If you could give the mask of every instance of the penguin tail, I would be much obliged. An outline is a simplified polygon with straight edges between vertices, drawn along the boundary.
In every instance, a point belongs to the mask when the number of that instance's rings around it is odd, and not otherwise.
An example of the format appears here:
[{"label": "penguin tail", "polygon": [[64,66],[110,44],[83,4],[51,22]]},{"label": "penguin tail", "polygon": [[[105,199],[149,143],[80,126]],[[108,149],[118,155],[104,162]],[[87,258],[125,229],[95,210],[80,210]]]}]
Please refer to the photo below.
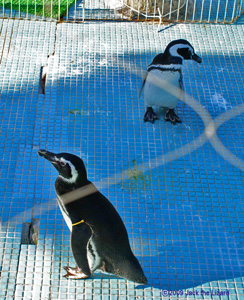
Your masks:
[{"label": "penguin tail", "polygon": [[140,265],[139,264],[139,269],[138,266],[136,270],[131,270],[133,271],[129,274],[128,279],[140,284],[147,284],[148,282],[148,281]]},{"label": "penguin tail", "polygon": [[148,281],[138,261],[134,255],[130,258],[120,258],[119,261],[117,257],[117,263],[110,264],[106,263],[106,272],[112,273],[131,281],[142,284],[146,284],[149,282]]},{"label": "penguin tail", "polygon": [[133,281],[137,283],[143,284],[147,284],[148,281],[136,257],[133,257],[133,259],[125,260],[123,266],[124,267],[123,270],[121,270],[123,274],[123,277],[129,280]]}]

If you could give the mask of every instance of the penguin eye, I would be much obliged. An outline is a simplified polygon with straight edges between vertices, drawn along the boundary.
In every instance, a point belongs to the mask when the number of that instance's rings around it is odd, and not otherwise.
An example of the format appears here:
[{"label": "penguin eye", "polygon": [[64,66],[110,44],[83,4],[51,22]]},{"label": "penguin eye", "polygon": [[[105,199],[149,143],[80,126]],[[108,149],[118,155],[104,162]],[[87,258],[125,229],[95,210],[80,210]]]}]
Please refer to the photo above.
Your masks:
[{"label": "penguin eye", "polygon": [[61,161],[59,162],[61,167],[67,166],[66,165],[66,163],[65,163]]}]

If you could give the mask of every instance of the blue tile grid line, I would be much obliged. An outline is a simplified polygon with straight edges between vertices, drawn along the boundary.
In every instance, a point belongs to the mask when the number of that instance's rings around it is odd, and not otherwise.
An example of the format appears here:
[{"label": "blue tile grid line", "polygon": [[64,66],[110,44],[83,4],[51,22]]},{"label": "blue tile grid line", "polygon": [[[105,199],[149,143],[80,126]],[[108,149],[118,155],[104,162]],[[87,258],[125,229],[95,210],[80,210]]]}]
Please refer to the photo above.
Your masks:
[{"label": "blue tile grid line", "polygon": [[[201,145],[198,149],[197,138],[204,132],[204,124],[199,114],[188,105],[180,102],[176,110],[184,123],[174,126],[163,121],[163,111],[159,110],[160,119],[154,125],[142,122],[145,109],[144,100],[137,97],[144,72],[154,56],[162,51],[171,40],[178,38],[188,39],[203,60],[201,65],[186,61],[183,72],[185,93],[192,97],[208,111],[211,118],[221,119],[224,114],[243,103],[243,85],[244,58],[243,25],[206,25],[184,24],[167,27],[162,25],[162,31],[156,32],[157,25],[139,23],[91,22],[80,24],[59,24],[44,22],[0,20],[1,69],[0,76],[1,144],[1,224],[0,263],[1,267],[0,292],[1,299],[223,299],[244,299],[243,279],[244,257],[243,177],[240,169],[232,164],[219,153],[222,149],[218,144],[215,150],[210,142],[200,139]],[[63,266],[75,264],[69,244],[70,234],[55,200],[54,182],[57,174],[50,164],[37,156],[39,147],[55,152],[66,151],[82,157],[86,165],[89,177],[116,207],[125,223],[133,250],[140,262],[149,281],[149,286],[143,287],[115,276],[96,272],[89,280],[65,280]],[[236,156],[243,160],[243,117],[241,113],[221,124],[217,132],[220,142]],[[22,222],[29,222],[33,216],[40,219],[40,230],[37,245],[20,245]],[[46,96],[38,94],[40,67],[48,64]],[[183,145],[189,154],[182,155]],[[173,155],[178,148],[176,160]]]}]

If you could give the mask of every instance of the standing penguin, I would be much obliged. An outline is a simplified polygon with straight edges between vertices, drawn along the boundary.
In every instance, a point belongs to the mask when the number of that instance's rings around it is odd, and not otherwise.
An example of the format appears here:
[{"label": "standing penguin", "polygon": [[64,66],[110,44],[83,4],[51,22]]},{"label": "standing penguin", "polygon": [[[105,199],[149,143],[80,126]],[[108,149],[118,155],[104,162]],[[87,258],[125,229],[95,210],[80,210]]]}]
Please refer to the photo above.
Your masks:
[{"label": "standing penguin", "polygon": [[[163,107],[167,109],[165,116],[165,120],[174,124],[181,123],[180,118],[175,114],[174,110],[183,93],[183,85],[182,66],[183,60],[193,60],[201,64],[201,58],[195,53],[194,49],[190,43],[182,38],[169,43],[164,52],[156,56],[148,67],[142,85],[139,96],[139,98],[144,87],[144,100],[147,106],[147,109],[144,116],[144,121],[153,123],[158,118],[151,106]],[[171,94],[170,89],[174,89]]]},{"label": "standing penguin", "polygon": [[116,210],[106,197],[100,193],[92,183],[87,178],[87,173],[82,159],[74,155],[67,153],[63,153],[55,154],[45,150],[39,150],[38,154],[48,160],[57,170],[59,174],[55,182],[55,188],[59,205],[65,220],[71,232],[71,244],[73,255],[77,264],[77,268],[65,267],[66,273],[65,278],[81,279],[89,277],[96,269],[115,274],[126,279],[139,283],[146,284],[147,280],[138,261],[131,251],[127,232],[123,222]]}]

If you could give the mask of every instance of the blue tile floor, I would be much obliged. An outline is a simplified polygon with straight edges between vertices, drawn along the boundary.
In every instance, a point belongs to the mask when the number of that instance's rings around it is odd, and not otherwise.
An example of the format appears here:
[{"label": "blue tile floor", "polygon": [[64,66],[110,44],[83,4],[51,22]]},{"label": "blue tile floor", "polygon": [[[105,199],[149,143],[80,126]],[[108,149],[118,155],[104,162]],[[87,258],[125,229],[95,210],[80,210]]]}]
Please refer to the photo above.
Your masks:
[{"label": "blue tile floor", "polygon": [[[89,22],[82,24],[40,22],[36,21],[0,20],[0,57],[1,162],[1,188],[0,299],[14,300],[41,299],[203,299],[244,299],[244,226],[243,143],[244,121],[243,116],[244,25],[207,25],[181,24],[173,26],[162,26],[160,32],[154,24],[119,22]],[[91,279],[74,281],[65,279],[63,267],[68,264],[75,265],[69,243],[70,234],[55,200],[54,183],[57,173],[50,165],[36,155],[40,147],[54,152],[67,151],[82,157],[87,167],[89,177],[110,200],[118,210],[126,225],[133,250],[140,262],[149,280],[149,285],[144,287],[116,277],[96,272]],[[189,61],[185,63],[184,76],[185,102],[178,104],[178,113],[184,123],[174,126],[165,122],[160,110],[160,119],[154,125],[142,122],[145,109],[144,100],[137,97],[146,67],[157,53],[162,52],[167,44],[175,38],[186,38],[191,42],[203,60],[201,66]],[[32,217],[40,219],[40,230],[37,245],[21,245],[22,222],[30,222]],[[48,65],[46,96],[37,93],[41,65]]]}]

